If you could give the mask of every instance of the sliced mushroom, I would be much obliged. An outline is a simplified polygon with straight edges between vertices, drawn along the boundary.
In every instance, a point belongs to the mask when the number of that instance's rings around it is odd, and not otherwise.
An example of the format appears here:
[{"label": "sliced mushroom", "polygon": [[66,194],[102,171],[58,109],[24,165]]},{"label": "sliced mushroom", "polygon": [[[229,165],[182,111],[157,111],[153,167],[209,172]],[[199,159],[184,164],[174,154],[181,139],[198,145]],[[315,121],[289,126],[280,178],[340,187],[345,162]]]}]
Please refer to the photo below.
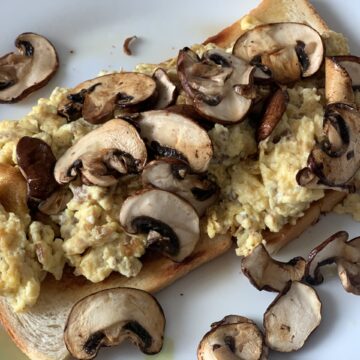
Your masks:
[{"label": "sliced mushroom", "polygon": [[279,88],[271,97],[268,103],[264,114],[260,122],[257,132],[257,141],[261,141],[269,137],[280,121],[282,117],[286,110],[289,99],[288,94],[286,90],[285,91]]},{"label": "sliced mushroom", "polygon": [[246,32],[238,38],[234,45],[233,50],[234,55],[261,68],[267,69],[271,71],[272,77],[276,82],[283,84],[291,83],[298,80],[302,77],[308,77],[317,72],[323,62],[324,52],[324,46],[320,34],[308,25],[297,23],[283,22],[285,23],[277,23],[260,25]]},{"label": "sliced mushroom", "polygon": [[316,292],[312,287],[297,281],[289,283],[287,287],[277,296],[267,309],[264,315],[265,343],[272,349],[281,352],[289,352],[299,350],[313,331],[320,325],[322,305]]},{"label": "sliced mushroom", "polygon": [[54,170],[56,159],[50,146],[42,140],[26,136],[21,138],[18,142],[16,149],[17,163],[28,184],[28,196],[30,200],[40,201],[49,197],[59,186],[54,177]]},{"label": "sliced mushroom", "polygon": [[208,119],[217,122],[229,124],[238,122],[244,119],[252,104],[255,96],[253,84],[253,75],[254,67],[248,63],[231,55],[222,49],[212,49],[204,53],[201,60],[190,48],[185,48],[179,52],[177,66],[178,75],[182,85],[187,94],[192,98],[195,109],[203,116]]},{"label": "sliced mushroom", "polygon": [[343,257],[337,259],[337,269],[339,277],[344,288],[348,292],[356,295],[360,295],[360,236],[351,240],[346,245],[351,246],[350,257],[348,251],[346,251]]},{"label": "sliced mushroom", "polygon": [[207,120],[202,117],[201,116],[195,109],[193,105],[187,104],[175,104],[165,109],[168,111],[173,112],[184,116],[191,119],[207,131],[209,131],[214,128],[214,127],[216,123],[207,121]]},{"label": "sliced mushroom", "polygon": [[140,129],[140,134],[145,142],[158,156],[175,158],[187,161],[194,172],[202,172],[206,171],[213,154],[212,144],[207,132],[193,121],[185,116],[172,112],[164,110],[154,110],[142,113],[137,122]]},{"label": "sliced mushroom", "polygon": [[277,261],[270,256],[264,246],[260,244],[247,256],[242,259],[241,266],[244,275],[248,277],[251,283],[259,290],[275,291],[280,292],[285,288],[289,281],[300,281],[304,277],[306,262],[302,257],[295,257],[286,263]]},{"label": "sliced mushroom", "polygon": [[155,109],[164,109],[171,105],[175,102],[177,89],[170,79],[165,70],[161,68],[157,68],[154,73],[153,77],[156,83],[157,93],[157,99],[155,103],[152,108]]},{"label": "sliced mushroom", "polygon": [[54,173],[56,181],[61,184],[65,184],[71,181],[80,173],[85,180],[89,183],[100,186],[110,186],[115,184],[119,175],[137,173],[142,170],[146,162],[147,157],[147,153],[145,145],[134,127],[125,121],[118,119],[113,119],[104,124],[81,138],[78,142],[68,149],[56,163]]},{"label": "sliced mushroom", "polygon": [[121,208],[120,213],[120,222],[126,231],[131,234],[140,233],[148,233],[148,246],[160,252],[174,261],[181,262],[192,253],[200,237],[199,217],[194,209],[188,202],[173,194],[162,190],[153,189],[151,190],[145,190],[126,199]]},{"label": "sliced mushroom", "polygon": [[347,72],[349,75],[352,81],[352,86],[355,90],[360,88],[360,57],[350,55],[346,55],[344,56],[339,56],[333,57]]},{"label": "sliced mushroom", "polygon": [[142,180],[145,187],[149,185],[175,194],[188,201],[195,209],[198,213],[200,217],[205,213],[206,209],[214,203],[218,196],[218,188],[216,184],[208,179],[204,176],[197,174],[191,174],[189,166],[185,163],[174,159],[164,158],[160,160],[154,160],[146,165],[142,173]]},{"label": "sliced mushroom", "polygon": [[348,105],[336,103],[328,106],[324,116],[324,126],[325,139],[314,147],[308,158],[308,166],[300,171],[297,175],[297,181],[299,185],[311,187],[323,187],[350,191],[354,191],[351,181],[360,166],[360,154],[359,150],[360,134],[360,113],[354,108]]},{"label": "sliced mushroom", "polygon": [[22,217],[26,215],[29,211],[27,205],[27,183],[19,169],[7,164],[0,163],[0,204],[4,207],[7,212],[11,212],[21,216]]},{"label": "sliced mushroom", "polygon": [[326,76],[325,81],[325,96],[328,104],[336,103],[340,103],[347,104],[351,106],[355,105],[355,98],[354,93],[352,87],[352,81],[350,76],[344,67],[334,58],[327,57],[325,60],[325,72]]},{"label": "sliced mushroom", "polygon": [[342,283],[346,291],[359,295],[360,295],[360,237],[348,241],[348,233],[344,231],[340,231],[330,237],[311,251],[308,258],[306,269],[306,280],[311,284],[317,285],[323,282],[323,276],[320,271],[320,268],[325,265],[336,263],[338,268],[338,273]]},{"label": "sliced mushroom", "polygon": [[225,316],[224,319],[211,325],[211,330],[204,335],[199,345],[197,355],[198,360],[234,360],[238,359],[257,360],[266,360],[268,351],[264,343],[263,335],[259,329],[253,321],[244,317],[235,315]]},{"label": "sliced mushroom", "polygon": [[138,111],[150,103],[152,103],[156,96],[156,82],[150,77],[144,74],[132,72],[122,72],[101,76],[84,82],[76,86],[58,106],[58,113],[71,121],[75,120],[81,116],[87,121],[94,124],[100,124],[114,118],[114,114],[117,109],[130,109],[133,111]]},{"label": "sliced mushroom", "polygon": [[73,195],[70,189],[66,186],[61,186],[60,188],[51,194],[48,198],[44,200],[39,203],[38,208],[43,214],[50,215],[54,215],[58,214],[65,209],[68,202],[72,199]]},{"label": "sliced mushroom", "polygon": [[0,103],[13,103],[19,101],[31,93],[47,84],[54,75],[59,67],[58,56],[56,50],[49,40],[42,36],[34,33],[22,33],[15,39],[15,45],[18,49],[18,53],[10,53],[0,58]]},{"label": "sliced mushroom", "polygon": [[68,350],[72,356],[78,359],[91,359],[95,358],[101,346],[113,346],[121,344],[125,340],[129,340],[138,347],[144,354],[155,354],[161,351],[163,344],[165,321],[164,313],[160,305],[152,295],[144,291],[131,288],[114,288],[101,291],[83,298],[73,306],[67,320],[64,333],[64,340]]}]

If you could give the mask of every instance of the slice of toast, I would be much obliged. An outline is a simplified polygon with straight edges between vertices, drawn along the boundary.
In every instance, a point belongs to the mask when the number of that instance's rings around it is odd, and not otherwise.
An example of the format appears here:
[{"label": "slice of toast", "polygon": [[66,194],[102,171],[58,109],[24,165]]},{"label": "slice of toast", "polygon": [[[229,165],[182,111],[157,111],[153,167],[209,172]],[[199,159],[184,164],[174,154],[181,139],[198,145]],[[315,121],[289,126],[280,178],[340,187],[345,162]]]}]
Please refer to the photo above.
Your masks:
[{"label": "slice of toast", "polygon": [[[52,276],[48,276],[42,284],[40,296],[38,302],[30,311],[23,313],[14,313],[4,298],[0,299],[0,320],[16,344],[31,360],[62,360],[69,356],[63,340],[63,331],[66,319],[71,308],[76,301],[89,294],[102,289],[120,286],[136,287],[151,292],[155,292],[167,286],[197,267],[221,255],[231,248],[231,240],[229,235],[221,236],[211,239],[203,235],[193,254],[182,263],[175,263],[163,257],[145,259],[143,270],[134,278],[126,278],[117,274],[112,275],[101,283],[93,284],[81,277],[75,277],[69,271],[61,281],[55,281]],[[288,21],[307,23],[323,35],[327,34],[330,30],[308,1],[304,0],[264,0],[261,4],[249,13],[250,17],[264,23]],[[332,191],[328,191],[324,198],[312,204],[303,217],[294,225],[287,225],[278,233],[265,232],[264,236],[270,251],[274,252],[301,234],[304,230],[317,221],[321,213],[330,211],[346,194]],[[226,47],[233,43],[244,31],[241,19],[214,36],[207,39],[205,43],[212,42],[222,47]]]}]

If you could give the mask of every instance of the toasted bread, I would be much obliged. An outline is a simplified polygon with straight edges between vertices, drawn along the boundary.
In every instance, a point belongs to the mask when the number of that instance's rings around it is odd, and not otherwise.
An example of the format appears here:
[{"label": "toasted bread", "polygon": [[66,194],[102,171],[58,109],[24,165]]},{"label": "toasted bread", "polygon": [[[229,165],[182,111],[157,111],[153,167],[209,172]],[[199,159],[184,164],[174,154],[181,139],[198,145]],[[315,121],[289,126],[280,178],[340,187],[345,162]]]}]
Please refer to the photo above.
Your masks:
[{"label": "toasted bread", "polygon": [[[94,284],[81,277],[76,277],[69,272],[65,272],[63,279],[57,282],[50,274],[41,285],[41,293],[37,304],[27,312],[21,313],[14,313],[4,298],[0,298],[0,319],[3,325],[15,343],[30,359],[39,360],[62,360],[69,356],[63,340],[63,329],[70,310],[74,303],[85,296],[100,290],[120,286],[125,286],[138,288],[151,292],[155,292],[169,285],[192,270],[204,263],[216,258],[230,249],[232,242],[229,235],[217,236],[213,240],[203,235],[193,254],[181,263],[175,263],[165,257],[153,257],[145,259],[143,268],[139,275],[133,278],[126,278],[117,274],[113,274],[103,282]],[[267,23],[289,21],[307,23],[325,36],[330,30],[315,10],[307,0],[265,0],[248,14],[263,23]],[[264,237],[271,252],[275,252],[302,233],[307,228],[317,221],[321,213],[331,211],[334,206],[344,198],[346,194],[329,190],[324,198],[312,204],[303,217],[299,219],[295,225],[287,225],[278,233],[264,232]],[[208,38],[205,43],[213,42],[222,48],[230,45],[245,31],[242,27],[242,18],[213,37]]]}]

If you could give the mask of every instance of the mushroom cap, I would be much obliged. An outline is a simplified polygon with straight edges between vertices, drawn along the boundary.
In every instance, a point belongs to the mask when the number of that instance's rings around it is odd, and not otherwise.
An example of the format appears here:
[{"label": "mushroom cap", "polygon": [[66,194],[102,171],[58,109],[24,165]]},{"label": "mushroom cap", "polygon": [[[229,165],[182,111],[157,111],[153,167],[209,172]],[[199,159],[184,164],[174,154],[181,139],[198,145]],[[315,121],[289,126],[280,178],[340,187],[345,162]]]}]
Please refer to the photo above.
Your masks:
[{"label": "mushroom cap", "polygon": [[152,161],[145,166],[142,175],[142,180],[145,187],[149,185],[175,194],[188,201],[195,209],[198,213],[200,217],[205,213],[206,209],[214,203],[218,196],[218,188],[216,184],[208,179],[204,176],[197,174],[191,174],[189,167],[187,164],[178,160],[169,158],[162,158],[162,159]]},{"label": "mushroom cap", "polygon": [[19,169],[7,164],[0,163],[0,204],[4,207],[7,212],[12,212],[18,215],[23,216],[29,212],[27,205],[27,183],[25,179],[21,173]]},{"label": "mushroom cap", "polygon": [[170,79],[165,70],[161,68],[157,68],[153,74],[153,78],[156,83],[157,95],[157,99],[152,107],[152,108],[157,110],[166,108],[174,103],[176,99],[177,89],[175,85]]},{"label": "mushroom cap", "polygon": [[185,48],[179,52],[177,66],[179,78],[184,89],[188,95],[192,98],[195,109],[204,117],[212,121],[227,124],[235,123],[243,120],[245,116],[248,112],[253,102],[253,96],[248,97],[249,89],[252,89],[254,67],[248,63],[228,53],[222,49],[214,49],[206,51],[201,60],[191,49]]},{"label": "mushroom cap", "polygon": [[289,352],[298,350],[302,347],[309,336],[319,325],[321,321],[321,315],[322,305],[316,292],[312,287],[297,281],[289,283],[287,287],[277,296],[267,309],[264,315],[265,343],[272,349],[281,352]]},{"label": "mushroom cap", "polygon": [[213,154],[212,144],[207,132],[192,120],[183,115],[164,110],[153,110],[151,111],[143,112],[137,121],[140,131],[140,135],[147,145],[152,148],[155,152],[162,157],[174,157],[188,162],[192,170],[196,172],[202,172],[206,171]]},{"label": "mushroom cap", "polygon": [[345,231],[341,231],[334,234],[312,250],[309,255],[306,267],[306,281],[312,284],[316,285],[323,282],[323,276],[320,271],[320,268],[325,265],[336,263],[339,277],[345,290],[356,295],[360,295],[360,238],[358,237],[348,241],[348,233]]},{"label": "mushroom cap", "polygon": [[114,288],[101,291],[83,298],[73,306],[67,320],[64,333],[64,340],[67,347],[72,356],[79,359],[93,359],[97,354],[101,346],[113,346],[121,344],[124,340],[128,339],[137,346],[144,354],[156,354],[162,349],[165,323],[165,319],[163,311],[160,305],[152,295],[144,291],[131,288]]},{"label": "mushroom cap", "polygon": [[273,79],[277,82],[284,84],[298,80],[302,77],[308,77],[317,72],[323,62],[324,52],[324,46],[320,34],[314,29],[307,25],[300,23],[285,22],[260,25],[246,32],[238,38],[233,47],[233,54],[238,57],[248,62],[265,66],[271,71]]},{"label": "mushroom cap", "polygon": [[347,242],[348,248],[344,255],[336,260],[338,274],[344,289],[348,292],[356,295],[360,295],[360,237],[357,237]]},{"label": "mushroom cap", "polygon": [[245,276],[247,276],[252,284],[259,290],[276,291],[280,292],[286,287],[289,281],[298,281],[302,280],[305,274],[305,269],[306,263],[305,259],[298,257],[291,259],[288,263],[277,261],[272,258],[268,253],[263,244],[259,244],[251,253],[242,259],[241,268]]},{"label": "mushroom cap", "polygon": [[337,62],[346,70],[350,77],[352,82],[352,87],[356,89],[360,88],[360,57],[355,56],[351,55],[345,55],[343,56],[337,56],[332,58],[336,60],[336,62]]},{"label": "mushroom cap", "polygon": [[194,208],[187,202],[176,195],[162,190],[154,189],[144,190],[127,198],[122,205],[119,218],[122,225],[127,232],[132,234],[139,233],[148,233],[148,243],[155,249],[159,251],[174,261],[181,262],[192,253],[200,237],[199,217]]},{"label": "mushroom cap", "polygon": [[263,360],[267,359],[267,349],[264,343],[263,335],[259,329],[253,321],[244,317],[235,315],[225,316],[224,319],[211,325],[211,330],[204,335],[198,347],[197,356],[198,360],[234,360],[238,359],[257,360]]},{"label": "mushroom cap", "polygon": [[102,186],[109,186],[114,185],[117,181],[116,175],[121,174],[136,173],[142,170],[147,160],[147,153],[145,145],[135,128],[126,121],[119,119],[113,119],[85,135],[76,143],[68,149],[56,163],[54,173],[56,181],[61,184],[67,183],[73,180],[79,171],[91,184]]},{"label": "mushroom cap", "polygon": [[13,103],[19,101],[34,91],[46,85],[54,75],[59,66],[58,56],[56,50],[49,40],[42,36],[34,33],[27,32],[19,35],[15,41],[15,45],[18,49],[18,53],[10,53],[0,58],[0,103]]},{"label": "mushroom cap", "polygon": [[141,73],[131,72],[121,72],[101,76],[84,82],[71,89],[65,99],[59,104],[58,109],[59,114],[66,117],[71,121],[76,119],[82,116],[87,121],[94,124],[100,124],[114,118],[115,110],[127,108],[139,110],[139,107],[152,102],[156,95],[156,81],[149,76]]},{"label": "mushroom cap", "polygon": [[320,267],[325,265],[330,264],[335,262],[337,257],[339,257],[342,255],[344,243],[348,240],[349,234],[345,231],[339,231],[331,236],[313,249],[311,251],[309,254],[306,266],[306,281],[314,286],[323,282],[323,277],[320,271]]},{"label": "mushroom cap", "polygon": [[29,198],[37,200],[44,200],[50,196],[59,186],[54,177],[54,168],[56,160],[51,148],[47,143],[40,139],[27,136],[23,136],[18,142],[16,148],[17,163],[25,178],[28,184],[28,194]]},{"label": "mushroom cap", "polygon": [[325,57],[325,96],[328,104],[336,103],[340,103],[347,104],[351,106],[355,105],[355,98],[354,93],[352,87],[352,80],[349,74],[346,70],[342,63],[338,61],[335,57]]},{"label": "mushroom cap", "polygon": [[309,155],[308,162],[308,166],[313,173],[319,178],[319,183],[331,187],[340,187],[348,184],[360,167],[360,154],[358,149],[360,149],[360,112],[354,108],[345,104],[334,103],[328,106],[324,116],[324,131],[326,138],[322,143],[316,145]]}]

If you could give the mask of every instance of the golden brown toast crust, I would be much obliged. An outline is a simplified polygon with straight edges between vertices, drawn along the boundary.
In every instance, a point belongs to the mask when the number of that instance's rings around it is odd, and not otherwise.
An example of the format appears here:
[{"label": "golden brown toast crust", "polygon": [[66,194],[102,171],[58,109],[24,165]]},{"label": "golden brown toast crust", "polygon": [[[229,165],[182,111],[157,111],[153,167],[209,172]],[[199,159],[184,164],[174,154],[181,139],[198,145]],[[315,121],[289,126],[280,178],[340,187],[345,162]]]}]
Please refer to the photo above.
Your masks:
[{"label": "golden brown toast crust", "polygon": [[[305,0],[263,0],[257,7],[250,11],[247,15],[253,17],[262,23],[291,22],[299,22],[308,24],[315,29],[321,34],[327,33],[329,29],[325,22],[316,11],[309,1]],[[236,41],[236,39],[246,31],[240,27],[244,16],[215,35],[208,38],[203,44],[213,43],[221,47],[227,47]]]}]

